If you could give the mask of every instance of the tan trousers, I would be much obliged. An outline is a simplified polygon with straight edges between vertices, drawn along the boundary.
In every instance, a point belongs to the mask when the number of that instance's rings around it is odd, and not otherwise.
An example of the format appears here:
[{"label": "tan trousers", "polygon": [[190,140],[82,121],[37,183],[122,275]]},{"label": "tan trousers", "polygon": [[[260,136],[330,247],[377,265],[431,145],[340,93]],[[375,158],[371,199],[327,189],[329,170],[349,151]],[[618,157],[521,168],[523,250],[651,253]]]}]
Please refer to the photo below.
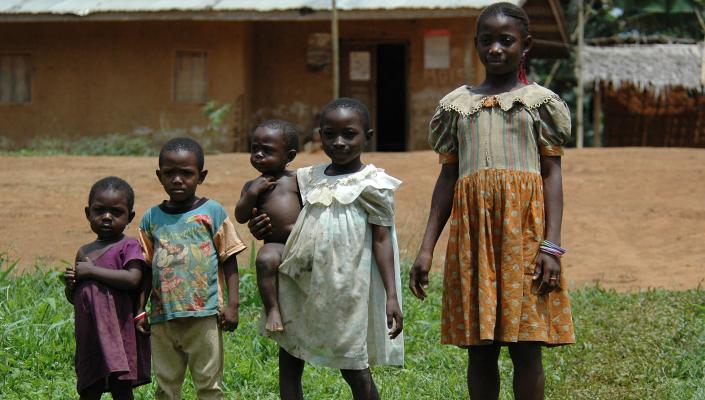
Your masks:
[{"label": "tan trousers", "polygon": [[151,336],[153,367],[158,387],[154,396],[158,399],[179,400],[187,366],[188,366],[199,400],[223,399],[222,386],[223,364],[223,345],[222,334],[217,324],[217,317],[213,316],[192,318],[179,318],[153,325]]}]

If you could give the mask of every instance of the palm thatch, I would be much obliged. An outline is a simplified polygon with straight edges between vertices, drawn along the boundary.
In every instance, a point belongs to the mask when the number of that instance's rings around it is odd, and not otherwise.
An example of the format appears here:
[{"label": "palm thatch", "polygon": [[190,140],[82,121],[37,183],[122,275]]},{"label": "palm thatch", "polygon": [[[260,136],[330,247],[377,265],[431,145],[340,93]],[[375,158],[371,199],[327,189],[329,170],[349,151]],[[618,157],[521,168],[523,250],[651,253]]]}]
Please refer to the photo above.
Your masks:
[{"label": "palm thatch", "polygon": [[607,84],[617,91],[621,86],[632,85],[641,90],[651,91],[657,98],[663,93],[678,88],[690,90],[704,91],[700,78],[701,74],[702,44],[658,44],[656,45],[643,45],[604,47],[586,46],[584,56],[583,77],[585,84]]}]

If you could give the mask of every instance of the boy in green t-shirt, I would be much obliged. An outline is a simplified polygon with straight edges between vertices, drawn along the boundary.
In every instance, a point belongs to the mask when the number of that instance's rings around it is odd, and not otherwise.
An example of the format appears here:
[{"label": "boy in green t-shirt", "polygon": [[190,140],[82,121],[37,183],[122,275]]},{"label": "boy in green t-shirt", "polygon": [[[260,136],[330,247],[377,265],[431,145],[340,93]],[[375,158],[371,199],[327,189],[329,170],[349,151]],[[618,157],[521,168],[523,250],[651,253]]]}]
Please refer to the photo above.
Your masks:
[{"label": "boy in green t-shirt", "polygon": [[[213,200],[196,197],[196,188],[205,178],[203,150],[197,142],[186,138],[177,138],[169,141],[162,147],[159,157],[159,169],[155,172],[170,199],[146,211],[140,225],[140,237],[146,260],[152,268],[152,284],[140,304],[142,312],[147,297],[151,297],[150,315],[153,363],[158,387],[155,397],[169,399],[180,398],[187,365],[190,371],[199,399],[222,399],[223,349],[222,330],[233,331],[238,325],[239,279],[236,255],[245,249],[223,207]],[[138,321],[138,329],[147,332],[150,328],[144,319]],[[222,293],[226,288],[228,295],[226,304]]]}]

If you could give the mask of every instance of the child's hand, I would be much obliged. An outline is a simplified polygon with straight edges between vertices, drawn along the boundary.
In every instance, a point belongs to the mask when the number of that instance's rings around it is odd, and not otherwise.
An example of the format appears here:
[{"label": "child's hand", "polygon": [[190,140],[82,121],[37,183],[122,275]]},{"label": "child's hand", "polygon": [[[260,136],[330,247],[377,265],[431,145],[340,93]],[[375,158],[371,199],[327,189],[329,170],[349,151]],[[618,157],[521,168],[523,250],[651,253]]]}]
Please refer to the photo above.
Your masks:
[{"label": "child's hand", "polygon": [[221,329],[225,331],[233,331],[237,328],[239,321],[239,314],[237,306],[227,306],[218,314],[218,324]]},{"label": "child's hand", "polygon": [[77,262],[74,268],[75,274],[75,280],[87,279],[89,278],[92,270],[95,266],[91,260],[86,256],[83,261]]},{"label": "child's hand", "polygon": [[252,211],[252,215],[255,215],[255,217],[251,218],[248,223],[248,228],[253,236],[258,240],[262,240],[268,236],[272,234],[272,227],[270,219],[266,213],[257,214],[258,211],[255,207]]},{"label": "child's hand", "polygon": [[151,327],[148,321],[148,318],[142,318],[142,319],[136,322],[136,330],[141,334],[145,336],[150,336],[151,332]]},{"label": "child's hand", "polygon": [[387,300],[386,304],[387,326],[390,330],[388,334],[391,339],[395,338],[402,332],[403,328],[403,317],[402,312],[396,297]]},{"label": "child's hand", "polygon": [[419,299],[424,300],[427,296],[425,289],[427,289],[429,284],[429,272],[431,267],[432,255],[425,252],[420,252],[417,257],[409,273],[409,287],[413,294]]},{"label": "child's hand", "polygon": [[539,253],[536,263],[535,271],[533,277],[534,285],[538,287],[537,293],[540,295],[544,295],[560,288],[560,278],[561,270],[560,259],[552,255],[544,253]]},{"label": "child's hand", "polygon": [[64,282],[66,287],[71,290],[75,287],[76,281],[76,274],[74,268],[70,267],[66,267],[65,271],[63,275]]},{"label": "child's hand", "polygon": [[272,190],[276,186],[277,182],[272,179],[274,178],[267,176],[261,176],[252,181],[248,189],[252,194],[258,195],[267,191]]}]

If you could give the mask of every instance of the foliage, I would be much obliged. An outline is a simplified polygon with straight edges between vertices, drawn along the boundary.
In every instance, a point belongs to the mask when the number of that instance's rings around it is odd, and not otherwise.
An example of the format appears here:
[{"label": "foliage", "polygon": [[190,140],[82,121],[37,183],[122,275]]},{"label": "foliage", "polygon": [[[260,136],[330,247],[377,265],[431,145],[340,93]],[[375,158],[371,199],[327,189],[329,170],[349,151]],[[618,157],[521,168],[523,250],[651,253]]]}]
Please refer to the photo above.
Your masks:
[{"label": "foliage", "polygon": [[174,137],[185,136],[191,137],[199,142],[207,153],[217,153],[232,149],[232,136],[226,120],[232,109],[229,104],[220,104],[214,101],[208,101],[201,110],[208,121],[206,125],[193,127],[187,132],[183,130],[153,132],[148,129],[143,129],[130,133],[115,133],[102,136],[86,136],[77,138],[41,136],[32,140],[18,149],[12,141],[4,137],[0,137],[0,155],[39,156],[71,155],[94,156],[156,156],[164,142]]},{"label": "foliage", "polygon": [[[548,398],[591,399],[676,399],[705,398],[703,390],[705,365],[705,292],[701,290],[671,292],[659,290],[622,294],[596,287],[574,291],[572,296],[578,341],[577,345],[544,350]],[[75,398],[75,376],[73,370],[73,333],[72,308],[63,297],[59,272],[38,264],[34,271],[5,275],[12,265],[5,255],[0,260],[0,345],[4,359],[0,366],[0,393],[3,399],[45,398],[62,399]],[[465,376],[466,354],[463,350],[439,344],[441,276],[432,275],[429,300],[419,302],[406,293],[405,312],[406,368],[374,367],[372,372],[384,398],[438,399],[466,397]],[[257,321],[261,307],[253,268],[243,268],[241,272],[241,324],[235,334],[225,334],[226,361],[224,379],[228,398],[277,399],[277,349],[273,342],[258,335]],[[308,365],[304,377],[304,388],[308,399],[350,398],[349,392],[338,372]],[[503,384],[501,399],[511,399],[511,363],[504,350],[500,363]],[[154,385],[149,385],[136,390],[137,399],[154,398]],[[185,386],[185,398],[196,398],[189,382]]]}]

